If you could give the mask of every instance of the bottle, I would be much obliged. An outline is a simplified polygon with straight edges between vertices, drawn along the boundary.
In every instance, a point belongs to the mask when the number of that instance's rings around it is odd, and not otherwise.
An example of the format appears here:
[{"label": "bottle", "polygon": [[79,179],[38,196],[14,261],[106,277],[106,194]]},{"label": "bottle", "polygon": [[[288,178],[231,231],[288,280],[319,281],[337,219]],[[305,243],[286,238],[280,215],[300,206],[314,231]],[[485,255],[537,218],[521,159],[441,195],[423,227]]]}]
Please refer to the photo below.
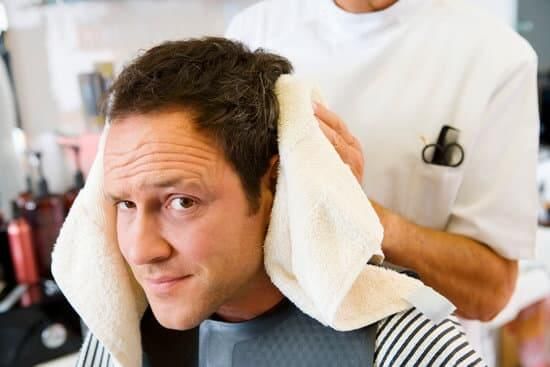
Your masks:
[{"label": "bottle", "polygon": [[76,197],[80,191],[84,186],[84,175],[81,168],[80,161],[80,147],[76,145],[69,146],[73,150],[74,154],[76,171],[74,177],[74,186],[65,193],[64,197],[66,213],[67,215]]},{"label": "bottle", "polygon": [[[15,200],[23,217],[27,220],[29,224],[32,222],[31,213],[26,210],[27,203],[33,202],[35,195],[34,195],[32,174],[31,169],[31,162],[32,154],[29,152],[25,152],[25,164],[24,166],[26,187],[24,191],[20,192],[17,196]],[[30,204],[31,207],[35,205]]]},{"label": "bottle", "polygon": [[8,291],[12,289],[16,284],[15,274],[12,261],[10,248],[8,239],[7,228],[7,224],[4,217],[0,211],[0,283],[4,283],[0,288],[0,295],[4,290]]},{"label": "bottle", "polygon": [[39,180],[38,181],[38,192],[35,198],[26,202],[25,207],[25,216],[28,220],[33,232],[33,240],[35,244],[40,273],[43,278],[51,278],[51,253],[65,217],[65,207],[63,198],[57,195],[52,195],[49,190],[48,183],[44,176],[40,152],[33,152],[37,164]]},{"label": "bottle", "polygon": [[17,205],[18,205],[20,209],[24,209],[26,202],[27,202],[33,199],[33,197],[32,180],[30,175],[27,175],[25,179],[26,183],[26,190],[22,192],[19,193],[16,199]]},{"label": "bottle", "polygon": [[0,228],[2,228],[6,223],[6,219],[3,213],[2,208],[2,193],[0,193]]},{"label": "bottle", "polygon": [[31,227],[22,216],[19,208],[16,202],[12,202],[13,218],[8,225],[7,230],[12,261],[15,272],[15,277],[18,284],[25,285],[29,287],[21,299],[22,306],[28,306],[40,302],[42,298],[41,283],[39,272],[39,267],[33,242]]}]

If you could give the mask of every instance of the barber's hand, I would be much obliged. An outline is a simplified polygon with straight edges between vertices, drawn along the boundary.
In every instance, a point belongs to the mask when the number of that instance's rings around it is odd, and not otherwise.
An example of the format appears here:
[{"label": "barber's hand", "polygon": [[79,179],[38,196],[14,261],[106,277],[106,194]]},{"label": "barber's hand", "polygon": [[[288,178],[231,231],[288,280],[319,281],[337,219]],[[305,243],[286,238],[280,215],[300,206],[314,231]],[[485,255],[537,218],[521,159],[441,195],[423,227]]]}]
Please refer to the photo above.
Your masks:
[{"label": "barber's hand", "polygon": [[[319,121],[321,129],[335,148],[341,158],[351,169],[354,175],[361,184],[362,182],[364,167],[364,158],[360,142],[350,133],[345,124],[335,113],[318,103],[313,103],[315,115]],[[382,245],[383,251],[390,251],[395,247],[396,239],[396,234],[395,230],[399,230],[399,216],[390,210],[370,199],[372,205],[379,218],[381,223],[384,228],[384,239]]]},{"label": "barber's hand", "polygon": [[347,164],[351,168],[352,172],[359,182],[362,183],[364,168],[364,159],[361,145],[357,138],[350,133],[345,124],[335,113],[318,103],[313,102],[314,115],[318,118],[321,129],[332,144],[338,153],[343,162]]}]

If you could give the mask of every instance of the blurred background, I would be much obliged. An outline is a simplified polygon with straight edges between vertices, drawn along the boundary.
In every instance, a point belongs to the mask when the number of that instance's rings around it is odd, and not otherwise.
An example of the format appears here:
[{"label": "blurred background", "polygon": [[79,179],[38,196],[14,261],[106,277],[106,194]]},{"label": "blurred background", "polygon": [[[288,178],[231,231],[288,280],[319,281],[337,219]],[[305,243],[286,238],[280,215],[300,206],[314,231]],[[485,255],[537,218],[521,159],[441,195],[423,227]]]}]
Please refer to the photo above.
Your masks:
[{"label": "blurred background", "polygon": [[[104,122],[98,107],[104,92],[124,65],[141,51],[163,41],[203,35],[222,35],[233,16],[256,0],[116,0],[104,1],[82,0],[0,0],[0,242],[0,367],[43,365],[55,366],[74,365],[74,354],[81,345],[80,323],[56,288],[49,273],[49,253],[65,216],[84,181],[94,156],[99,133]],[[486,341],[499,351],[499,366],[550,366],[550,207],[550,0],[470,0],[508,23],[530,42],[539,55],[539,90],[541,119],[539,181],[540,198],[538,252],[537,260],[522,263],[518,289],[508,308],[490,323],[493,331]],[[37,265],[37,271],[27,262],[30,256]]]}]

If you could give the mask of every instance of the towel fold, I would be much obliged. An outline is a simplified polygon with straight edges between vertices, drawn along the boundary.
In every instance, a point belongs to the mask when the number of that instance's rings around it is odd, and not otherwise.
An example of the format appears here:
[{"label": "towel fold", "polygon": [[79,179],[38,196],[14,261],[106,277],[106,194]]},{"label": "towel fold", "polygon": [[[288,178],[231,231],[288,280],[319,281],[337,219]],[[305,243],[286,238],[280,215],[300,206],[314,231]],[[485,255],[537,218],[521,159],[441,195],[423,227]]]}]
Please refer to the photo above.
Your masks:
[{"label": "towel fold", "polygon": [[[368,263],[378,263],[384,258],[381,247],[383,229],[368,199],[349,168],[341,160],[318,126],[311,104],[314,93],[311,87],[292,76],[284,75],[277,80],[276,91],[280,106],[279,137],[280,169],[270,223],[265,242],[264,262],[268,275],[285,296],[304,312],[324,324],[343,331],[360,328],[414,306],[436,321],[453,311],[450,303],[416,279]],[[111,354],[117,366],[132,367],[141,365],[141,340],[139,322],[147,306],[145,295],[126,264],[118,247],[115,230],[116,215],[114,207],[106,202],[103,189],[103,152],[108,131],[108,125],[103,132],[98,153],[85,186],[78,196],[62,229],[53,253],[52,272],[62,291],[92,332]]]}]

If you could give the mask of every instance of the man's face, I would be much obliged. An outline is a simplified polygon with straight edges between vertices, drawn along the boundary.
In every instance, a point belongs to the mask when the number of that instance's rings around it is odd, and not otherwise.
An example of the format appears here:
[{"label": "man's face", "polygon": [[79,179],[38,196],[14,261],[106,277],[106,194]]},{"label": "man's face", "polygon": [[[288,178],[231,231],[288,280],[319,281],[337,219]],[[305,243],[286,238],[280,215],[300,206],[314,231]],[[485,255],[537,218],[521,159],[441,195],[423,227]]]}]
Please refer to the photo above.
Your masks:
[{"label": "man's face", "polygon": [[166,111],[144,115],[132,115],[116,121],[112,126],[107,141],[104,160],[106,193],[117,208],[117,233],[120,250],[146,294],[153,312],[160,323],[165,327],[182,330],[194,327],[221,307],[237,300],[257,286],[259,279],[266,279],[262,247],[271,209],[272,197],[266,177],[262,181],[260,209],[252,214],[238,175],[224,157],[222,152],[211,139],[195,130],[189,113],[180,111]]}]

